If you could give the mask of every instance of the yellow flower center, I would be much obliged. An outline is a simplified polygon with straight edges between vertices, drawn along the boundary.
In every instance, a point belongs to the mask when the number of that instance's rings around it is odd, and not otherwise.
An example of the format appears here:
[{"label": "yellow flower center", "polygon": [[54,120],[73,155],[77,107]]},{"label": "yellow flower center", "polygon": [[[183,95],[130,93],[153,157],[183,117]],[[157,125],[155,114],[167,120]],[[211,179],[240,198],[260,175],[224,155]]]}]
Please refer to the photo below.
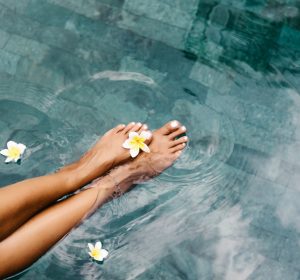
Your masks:
[{"label": "yellow flower center", "polygon": [[91,253],[92,257],[97,258],[99,258],[101,255],[101,250],[94,248],[96,249],[91,250]]},{"label": "yellow flower center", "polygon": [[134,147],[135,149],[143,147],[144,145],[145,138],[140,137],[138,136],[134,136],[130,142],[130,145]]},{"label": "yellow flower center", "polygon": [[15,147],[11,147],[8,151],[8,157],[13,158],[19,158],[21,153],[19,148]]}]

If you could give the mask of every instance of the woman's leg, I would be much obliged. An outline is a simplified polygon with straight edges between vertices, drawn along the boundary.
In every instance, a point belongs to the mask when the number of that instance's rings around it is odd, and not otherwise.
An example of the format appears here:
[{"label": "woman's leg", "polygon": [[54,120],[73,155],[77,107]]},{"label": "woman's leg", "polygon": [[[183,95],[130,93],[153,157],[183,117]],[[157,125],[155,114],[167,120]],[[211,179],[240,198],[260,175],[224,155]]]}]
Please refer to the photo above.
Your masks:
[{"label": "woman's leg", "polygon": [[77,194],[46,209],[35,216],[28,221],[0,243],[0,279],[11,275],[20,271],[30,265],[46,252],[84,218],[94,207],[99,206],[110,196],[110,188],[113,193],[114,184],[112,180],[108,177],[101,179],[101,191],[96,187],[88,189]]},{"label": "woman's leg", "polygon": [[53,174],[26,180],[0,189],[0,241],[10,234],[34,215],[57,200],[65,195],[73,192],[84,185],[103,174],[113,166],[129,159],[129,151],[122,148],[122,143],[127,139],[129,131],[141,131],[147,128],[141,124],[130,123],[128,126],[120,125],[109,131],[77,162],[65,167],[58,172]]},{"label": "woman's leg", "polygon": [[143,153],[136,159],[130,163],[119,167],[97,182],[93,183],[93,187],[56,204],[43,211],[32,218],[12,234],[0,243],[0,278],[6,277],[20,271],[30,265],[42,255],[65,235],[85,217],[100,206],[111,197],[116,190],[115,182],[118,182],[118,187],[123,191],[127,191],[133,183],[139,180],[153,177],[167,168],[178,158],[187,141],[186,137],[175,140],[184,130],[181,126],[176,129],[168,124],[153,133],[153,140],[150,145],[151,153],[149,154]]}]

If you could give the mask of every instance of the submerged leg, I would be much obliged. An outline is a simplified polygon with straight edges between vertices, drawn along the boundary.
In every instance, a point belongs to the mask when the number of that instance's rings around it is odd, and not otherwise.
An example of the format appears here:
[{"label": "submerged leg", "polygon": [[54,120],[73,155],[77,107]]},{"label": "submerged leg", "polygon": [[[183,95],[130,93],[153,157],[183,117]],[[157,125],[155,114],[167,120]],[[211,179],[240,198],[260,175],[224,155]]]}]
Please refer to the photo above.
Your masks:
[{"label": "submerged leg", "polygon": [[[154,133],[153,140],[150,146],[151,152],[150,154],[143,153],[136,159],[130,163],[119,167],[106,176],[93,184],[93,187],[56,204],[39,213],[0,243],[0,278],[6,277],[18,272],[30,265],[46,252],[84,218],[89,214],[100,206],[112,196],[116,189],[115,182],[118,182],[118,187],[124,192],[128,190],[133,183],[138,181],[153,177],[167,168],[179,157],[185,144],[176,142],[175,138],[180,131],[175,135],[169,134],[175,130],[167,131],[166,126]],[[188,141],[185,137],[183,142]]]},{"label": "submerged leg", "polygon": [[[30,265],[51,248],[57,242],[63,237],[87,215],[89,214],[94,207],[99,207],[108,198],[113,194],[114,188],[114,183],[110,178],[106,177],[101,180],[101,191],[98,186],[81,192],[44,210],[32,218],[14,232],[0,243],[0,278],[6,277],[18,272]],[[96,183],[99,185],[100,181]]]},{"label": "submerged leg", "polygon": [[122,148],[122,143],[127,139],[129,131],[141,131],[147,128],[141,124],[130,123],[128,126],[120,125],[109,131],[78,161],[70,165],[63,168],[57,173],[26,180],[0,189],[0,241],[9,235],[34,215],[46,207],[50,205],[62,197],[77,190],[84,185],[103,174],[112,167],[125,161],[130,157],[128,151]]}]

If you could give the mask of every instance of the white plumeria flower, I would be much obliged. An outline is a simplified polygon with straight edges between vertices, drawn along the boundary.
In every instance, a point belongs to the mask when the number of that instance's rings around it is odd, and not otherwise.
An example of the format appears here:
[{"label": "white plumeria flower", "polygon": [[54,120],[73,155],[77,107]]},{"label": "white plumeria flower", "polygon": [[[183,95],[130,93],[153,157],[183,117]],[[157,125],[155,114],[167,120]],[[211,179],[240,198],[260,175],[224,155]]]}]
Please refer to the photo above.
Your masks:
[{"label": "white plumeria flower", "polygon": [[139,134],[136,132],[130,132],[129,134],[129,138],[124,142],[122,146],[126,149],[130,149],[130,154],[132,158],[135,158],[139,153],[140,149],[145,152],[150,153],[150,149],[149,148],[144,142],[151,137],[151,133],[148,131],[144,131]]},{"label": "white plumeria flower", "polygon": [[14,142],[15,141],[9,141],[7,144],[7,149],[4,149],[0,151],[0,154],[7,157],[5,161],[7,163],[12,161],[16,162],[20,159],[26,148],[27,147],[23,144]]},{"label": "white plumeria flower", "polygon": [[89,254],[94,260],[99,261],[103,261],[108,255],[108,251],[104,249],[102,249],[102,245],[100,241],[99,241],[97,242],[96,243],[94,247],[91,243],[88,243],[89,251],[90,249]]}]

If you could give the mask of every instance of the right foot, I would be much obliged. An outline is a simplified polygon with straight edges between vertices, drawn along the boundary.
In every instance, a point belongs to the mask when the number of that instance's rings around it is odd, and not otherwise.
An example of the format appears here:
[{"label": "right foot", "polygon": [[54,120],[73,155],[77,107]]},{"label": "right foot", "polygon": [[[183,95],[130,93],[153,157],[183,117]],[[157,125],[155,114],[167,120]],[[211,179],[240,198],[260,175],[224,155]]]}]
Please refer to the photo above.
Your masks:
[{"label": "right foot", "polygon": [[186,133],[186,128],[177,121],[171,121],[159,129],[153,132],[152,141],[149,147],[150,149],[150,153],[144,153],[140,155],[141,156],[131,163],[131,168],[139,175],[143,178],[151,178],[161,173],[172,165],[178,159],[186,145],[189,137],[181,135]]}]

